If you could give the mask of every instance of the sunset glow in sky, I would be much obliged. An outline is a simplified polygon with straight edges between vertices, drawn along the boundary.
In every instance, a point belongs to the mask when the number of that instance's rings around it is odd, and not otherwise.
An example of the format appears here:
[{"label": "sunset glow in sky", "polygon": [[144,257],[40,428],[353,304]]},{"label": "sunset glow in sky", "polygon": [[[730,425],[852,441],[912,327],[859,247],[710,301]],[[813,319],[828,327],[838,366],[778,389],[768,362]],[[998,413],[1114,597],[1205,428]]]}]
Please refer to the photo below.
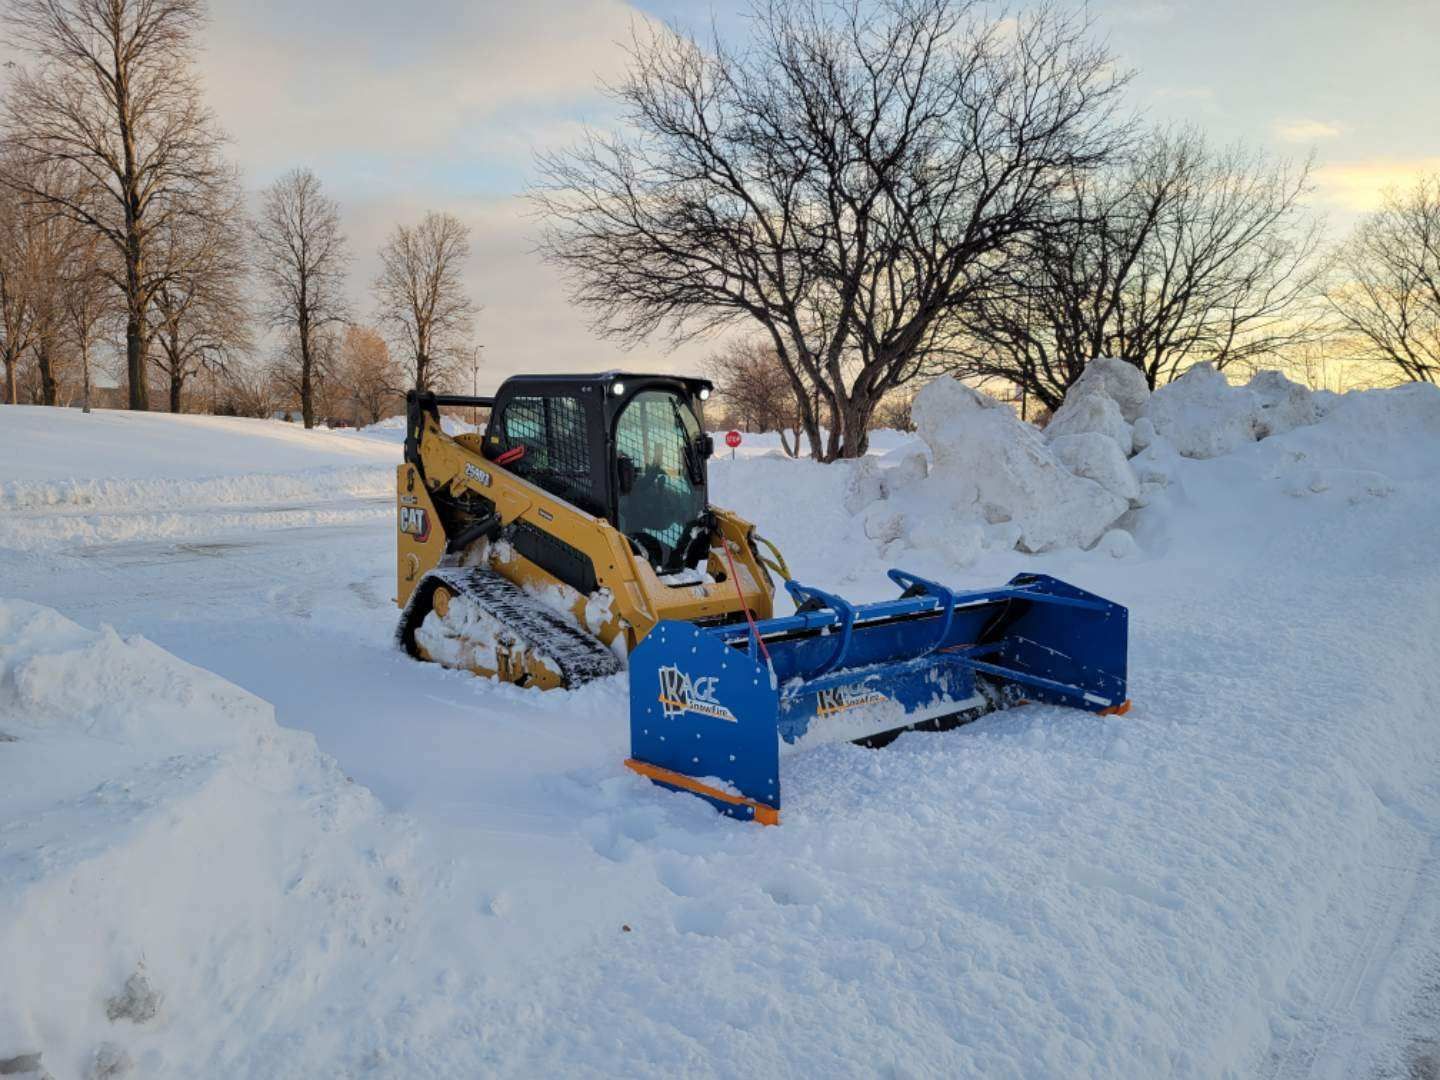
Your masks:
[{"label": "sunset glow in sky", "polygon": [[[630,366],[691,368],[705,349],[690,347],[667,360],[662,341],[627,353],[594,337],[566,303],[561,284],[532,252],[535,225],[520,194],[531,175],[531,152],[571,140],[585,122],[605,125],[610,111],[596,84],[624,68],[623,41],[633,20],[658,17],[703,30],[713,19],[724,35],[745,34],[740,6],[682,1],[631,5],[618,0],[528,0],[524,3],[439,0],[408,6],[388,0],[216,0],[201,62],[212,106],[233,138],[231,152],[256,190],[292,166],[310,166],[341,204],[356,257],[352,285],[359,312],[367,311],[375,250],[392,224],[432,208],[454,211],[473,226],[472,294],[482,306],[475,340],[485,345],[491,386],[508,372]],[[1217,143],[1241,139],[1296,158],[1316,154],[1316,206],[1327,214],[1337,239],[1388,185],[1407,184],[1421,170],[1440,170],[1440,67],[1433,50],[1440,37],[1440,4],[1430,0],[1189,0],[1118,2],[1088,8],[1123,65],[1138,70],[1129,96],[1133,108],[1158,120],[1196,123]]]}]

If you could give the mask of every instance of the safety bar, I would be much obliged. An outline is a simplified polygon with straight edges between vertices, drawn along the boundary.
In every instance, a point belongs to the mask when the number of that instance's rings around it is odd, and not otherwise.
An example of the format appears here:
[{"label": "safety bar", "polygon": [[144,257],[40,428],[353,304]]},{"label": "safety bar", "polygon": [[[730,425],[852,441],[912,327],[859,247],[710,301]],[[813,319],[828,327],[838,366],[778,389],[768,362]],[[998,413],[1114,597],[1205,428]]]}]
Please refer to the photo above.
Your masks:
[{"label": "safety bar", "polygon": [[844,659],[849,650],[857,610],[855,606],[837,596],[812,587],[804,586],[792,579],[785,582],[785,587],[799,607],[806,598],[813,598],[827,605],[839,618],[840,631],[838,645],[829,659],[815,669],[814,676],[821,676],[835,669]]},{"label": "safety bar", "polygon": [[919,656],[927,656],[947,640],[955,612],[956,592],[938,583],[898,569],[891,569],[888,573],[889,578],[907,592],[917,588],[943,602],[943,619],[939,630],[933,642],[921,652]]}]

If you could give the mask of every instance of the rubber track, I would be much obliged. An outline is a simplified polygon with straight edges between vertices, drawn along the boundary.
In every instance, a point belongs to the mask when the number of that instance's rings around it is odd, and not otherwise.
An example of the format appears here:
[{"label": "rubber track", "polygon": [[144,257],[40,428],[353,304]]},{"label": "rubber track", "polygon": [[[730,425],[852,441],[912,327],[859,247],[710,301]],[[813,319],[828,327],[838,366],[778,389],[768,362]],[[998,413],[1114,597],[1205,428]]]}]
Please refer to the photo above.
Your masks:
[{"label": "rubber track", "polygon": [[613,652],[597,638],[575,626],[559,613],[530,596],[506,578],[487,568],[440,567],[426,574],[417,585],[403,613],[396,634],[397,644],[413,657],[420,659],[415,640],[415,631],[430,612],[434,591],[442,585],[454,594],[469,598],[534,648],[549,657],[560,670],[566,686],[571,688],[619,672],[623,667]]}]

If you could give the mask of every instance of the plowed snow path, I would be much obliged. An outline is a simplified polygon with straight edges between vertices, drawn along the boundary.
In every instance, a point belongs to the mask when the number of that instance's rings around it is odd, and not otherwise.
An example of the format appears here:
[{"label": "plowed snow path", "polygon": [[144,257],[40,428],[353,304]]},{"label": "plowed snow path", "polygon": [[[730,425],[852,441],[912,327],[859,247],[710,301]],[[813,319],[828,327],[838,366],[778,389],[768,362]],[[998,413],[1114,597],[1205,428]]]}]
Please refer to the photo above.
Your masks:
[{"label": "plowed snow path", "polygon": [[[1424,936],[1435,932],[1433,863],[1421,862],[1439,823],[1440,575],[1429,538],[1440,535],[1440,510],[1428,478],[1357,506],[1338,494],[1290,498],[1255,459],[1237,457],[1185,466],[1171,506],[1141,538],[1146,556],[1118,562],[1096,553],[992,557],[963,572],[916,564],[961,586],[993,583],[1024,567],[1063,576],[1132,607],[1132,713],[1107,719],[1030,706],[944,735],[905,735],[883,753],[831,746],[787,763],[785,825],[769,830],[726,823],[694,800],[661,792],[625,772],[626,684],[623,675],[571,693],[524,692],[408,661],[394,649],[392,521],[378,501],[361,520],[255,530],[177,507],[183,531],[0,549],[0,591],[53,606],[79,622],[139,633],[275,703],[280,723],[313,731],[346,772],[410,819],[412,849],[390,897],[367,898],[389,915],[395,937],[367,956],[340,934],[347,985],[334,986],[332,957],[276,925],[276,947],[307,958],[283,985],[254,988],[283,1001],[253,1038],[209,1022],[233,1002],[176,1002],[174,1075],[589,1075],[1105,1077],[1335,1075],[1334,1068],[1382,1066],[1425,965]],[[739,461],[716,486],[783,543],[800,576],[864,600],[892,592],[872,551],[822,535],[800,510],[812,493],[783,486],[788,463]]]}]

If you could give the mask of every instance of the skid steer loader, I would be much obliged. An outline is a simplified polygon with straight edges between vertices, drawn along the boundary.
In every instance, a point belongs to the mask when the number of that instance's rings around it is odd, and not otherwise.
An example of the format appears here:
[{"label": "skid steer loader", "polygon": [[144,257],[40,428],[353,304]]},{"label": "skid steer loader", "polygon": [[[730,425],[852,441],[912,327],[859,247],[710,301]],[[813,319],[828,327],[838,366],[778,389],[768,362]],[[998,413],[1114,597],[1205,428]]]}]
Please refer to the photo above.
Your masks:
[{"label": "skid steer loader", "polygon": [[[1003,587],[962,592],[902,571],[888,572],[900,593],[894,600],[858,605],[792,579],[781,553],[741,517],[708,503],[707,461],[715,449],[699,418],[712,386],[701,379],[610,372],[588,375],[511,377],[492,398],[409,393],[404,459],[397,472],[397,641],[413,657],[542,690],[574,686],[630,668],[631,769],[665,786],[698,794],[728,815],[769,824],[779,821],[781,752],[842,739],[879,747],[906,730],[951,728],[993,709],[1034,700],[1099,712],[1125,711],[1127,615],[1125,608],[1044,575],[1019,575]],[[442,405],[490,409],[484,433],[448,435],[440,423]],[[775,616],[776,577],[793,603],[794,614]]]}]

